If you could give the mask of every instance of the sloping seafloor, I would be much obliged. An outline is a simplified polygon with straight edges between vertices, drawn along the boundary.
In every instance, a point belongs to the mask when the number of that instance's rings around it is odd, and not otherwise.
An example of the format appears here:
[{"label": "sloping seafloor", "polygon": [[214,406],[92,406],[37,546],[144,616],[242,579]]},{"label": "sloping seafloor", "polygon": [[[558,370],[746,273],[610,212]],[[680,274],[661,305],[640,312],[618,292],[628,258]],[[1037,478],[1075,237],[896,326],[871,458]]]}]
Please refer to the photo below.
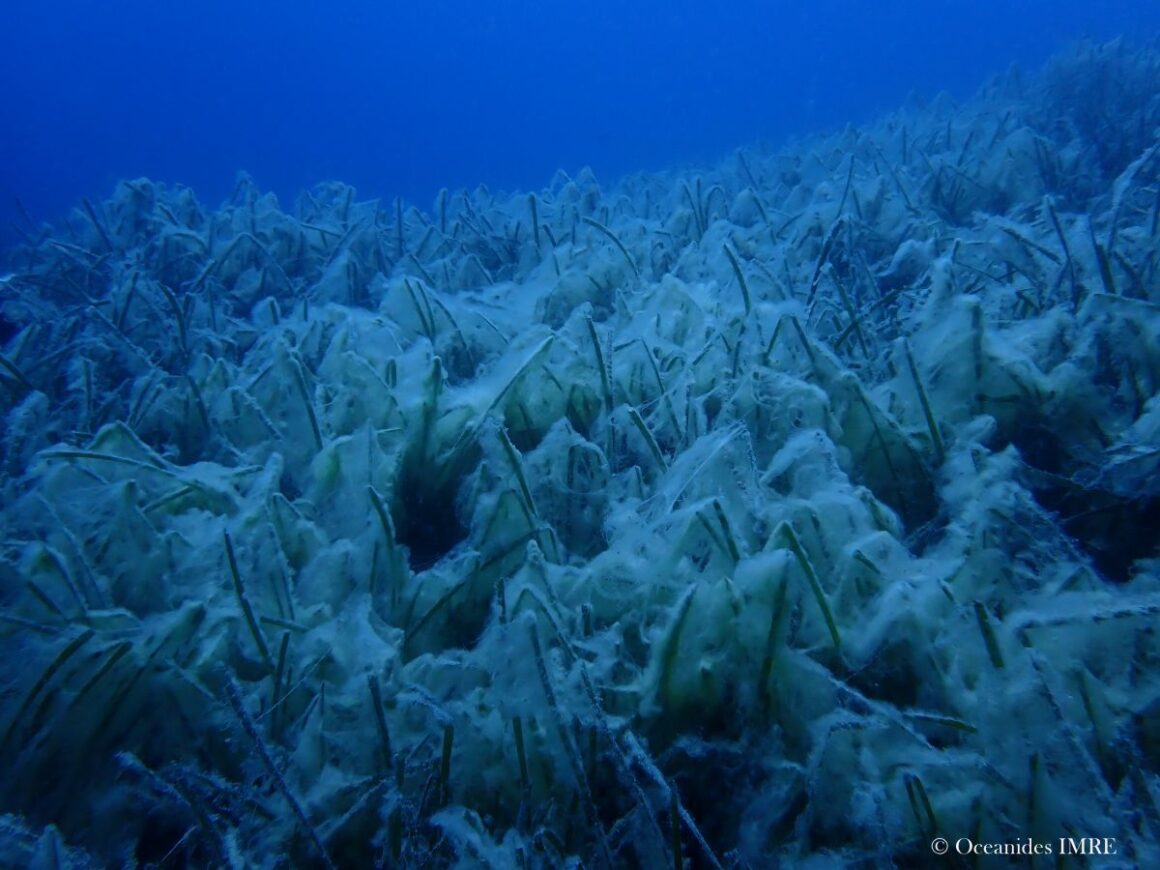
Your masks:
[{"label": "sloping seafloor", "polygon": [[432,209],[364,201],[338,183],[303,194],[290,212],[244,178],[223,208],[208,212],[189,190],[130,180],[53,228],[32,228],[3,280],[2,639],[0,862],[20,865],[593,867],[927,865],[934,837],[1061,848],[1060,838],[1115,837],[1119,865],[1160,866],[1160,398],[1160,53],[1116,44],[1078,47],[1034,77],[1004,76],[963,106],[944,99],[774,152],[747,149],[713,167],[630,177],[605,188],[587,171],[531,194],[443,193]]}]

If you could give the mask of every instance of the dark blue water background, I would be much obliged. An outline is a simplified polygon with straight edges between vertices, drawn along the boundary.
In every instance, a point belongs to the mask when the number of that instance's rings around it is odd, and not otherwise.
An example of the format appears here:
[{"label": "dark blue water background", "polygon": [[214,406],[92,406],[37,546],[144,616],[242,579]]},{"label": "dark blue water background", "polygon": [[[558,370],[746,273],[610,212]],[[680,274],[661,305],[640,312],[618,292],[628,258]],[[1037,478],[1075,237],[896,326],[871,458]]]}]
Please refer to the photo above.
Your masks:
[{"label": "dark blue water background", "polygon": [[142,176],[189,185],[211,206],[227,196],[241,168],[289,205],[296,191],[321,180],[342,179],[366,197],[404,197],[427,208],[440,187],[536,188],[556,171],[590,165],[606,181],[626,172],[718,158],[735,147],[862,121],[900,104],[912,91],[929,97],[944,89],[961,98],[1014,62],[1031,69],[1079,37],[1148,39],[1160,30],[1160,2],[1139,0],[811,0],[807,2],[608,0],[568,3],[526,0],[420,0],[410,3],[363,0],[202,0],[67,0],[8,3],[0,18],[0,242],[11,242],[18,198],[36,220],[59,218],[83,196],[105,197],[120,178]]}]

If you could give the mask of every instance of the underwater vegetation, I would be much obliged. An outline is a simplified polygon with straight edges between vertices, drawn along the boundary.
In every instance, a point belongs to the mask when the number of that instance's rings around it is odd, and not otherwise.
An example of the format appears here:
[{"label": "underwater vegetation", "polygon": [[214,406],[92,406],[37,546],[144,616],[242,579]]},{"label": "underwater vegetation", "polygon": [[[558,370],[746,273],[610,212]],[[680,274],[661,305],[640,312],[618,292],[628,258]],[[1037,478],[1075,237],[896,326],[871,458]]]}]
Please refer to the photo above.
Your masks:
[{"label": "underwater vegetation", "polygon": [[3,282],[0,605],[0,864],[29,866],[766,867],[782,861],[924,866],[934,836],[989,842],[1115,836],[1124,866],[1160,866],[1160,281],[1160,51],[1117,43],[1079,46],[1035,76],[1006,75],[960,106],[945,98],[777,150],[744,149],[715,167],[632,176],[604,189],[587,170],[532,193],[442,192],[432,210],[362,201],[340,183],[305,192],[290,212],[244,177],[221,209],[207,211],[190,191],[137,179],[53,227],[31,227]]}]

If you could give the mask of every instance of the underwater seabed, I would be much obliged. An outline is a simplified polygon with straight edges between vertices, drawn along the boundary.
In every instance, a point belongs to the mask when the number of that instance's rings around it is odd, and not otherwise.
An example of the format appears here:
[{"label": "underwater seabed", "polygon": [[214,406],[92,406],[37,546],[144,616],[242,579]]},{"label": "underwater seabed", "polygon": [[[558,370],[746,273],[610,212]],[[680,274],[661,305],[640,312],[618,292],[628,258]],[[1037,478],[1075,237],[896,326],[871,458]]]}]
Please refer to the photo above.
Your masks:
[{"label": "underwater seabed", "polygon": [[946,98],[776,151],[744,150],[715,167],[630,177],[604,189],[587,170],[532,194],[442,193],[432,210],[362,201],[340,183],[303,194],[290,214],[243,177],[223,208],[207,212],[188,190],[133,180],[54,227],[30,228],[3,281],[2,634],[0,865],[645,867],[926,866],[935,836],[987,844],[1114,836],[1120,866],[1160,866],[1160,281],[1160,52],[1115,44],[1079,46],[1035,77],[1007,75],[961,106]]}]

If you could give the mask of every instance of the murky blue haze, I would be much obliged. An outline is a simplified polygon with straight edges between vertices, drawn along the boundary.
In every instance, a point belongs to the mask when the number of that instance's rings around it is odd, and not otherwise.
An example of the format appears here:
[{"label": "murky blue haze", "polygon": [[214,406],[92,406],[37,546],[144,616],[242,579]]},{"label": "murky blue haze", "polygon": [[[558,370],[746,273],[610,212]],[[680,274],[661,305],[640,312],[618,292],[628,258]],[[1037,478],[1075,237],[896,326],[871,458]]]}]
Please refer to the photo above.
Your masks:
[{"label": "murky blue haze", "polygon": [[428,2],[240,2],[160,3],[143,0],[10,3],[0,17],[0,221],[9,242],[19,200],[35,220],[58,218],[82,196],[105,197],[119,178],[143,176],[190,185],[209,206],[227,195],[240,168],[288,202],[297,190],[330,178],[352,183],[364,197],[404,197],[427,207],[438,188],[485,183],[494,188],[538,188],[557,170],[591,165],[600,177],[718,157],[732,148],[868,119],[914,93],[968,95],[989,76],[1015,63],[1034,68],[1055,50],[1081,37],[1146,36],[1160,28],[1160,4],[1135,0],[927,0],[764,2],[745,0],[722,4],[686,0],[566,3],[435,0]]}]

